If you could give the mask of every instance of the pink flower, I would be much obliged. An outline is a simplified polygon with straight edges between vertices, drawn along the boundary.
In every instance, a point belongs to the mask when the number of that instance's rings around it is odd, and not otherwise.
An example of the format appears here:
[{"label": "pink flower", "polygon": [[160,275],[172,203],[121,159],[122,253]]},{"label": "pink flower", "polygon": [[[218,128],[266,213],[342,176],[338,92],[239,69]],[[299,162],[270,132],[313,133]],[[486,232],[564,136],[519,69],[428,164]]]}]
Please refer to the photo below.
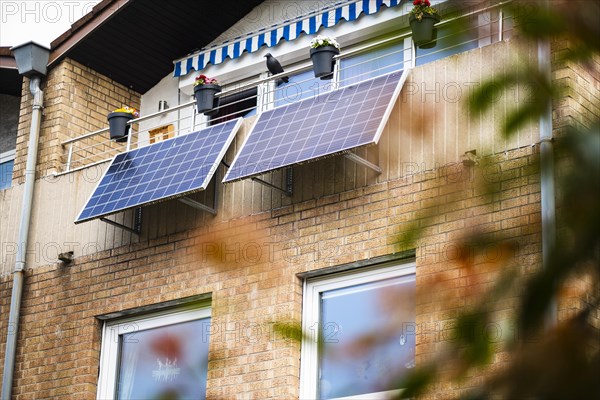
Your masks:
[{"label": "pink flower", "polygon": [[217,79],[215,78],[210,78],[202,74],[195,79],[195,81],[194,85],[209,84],[218,84]]}]

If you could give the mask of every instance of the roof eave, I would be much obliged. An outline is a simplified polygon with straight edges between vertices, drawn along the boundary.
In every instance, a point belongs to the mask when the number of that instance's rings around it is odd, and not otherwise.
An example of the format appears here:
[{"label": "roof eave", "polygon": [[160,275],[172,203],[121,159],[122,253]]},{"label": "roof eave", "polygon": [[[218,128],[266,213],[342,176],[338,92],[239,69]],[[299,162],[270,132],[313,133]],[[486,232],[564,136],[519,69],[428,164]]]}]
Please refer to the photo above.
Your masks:
[{"label": "roof eave", "polygon": [[75,22],[70,29],[65,32],[51,43],[51,51],[49,59],[49,67],[53,66],[68,55],[68,52],[82,40],[103,24],[129,3],[134,0],[104,0],[94,7],[91,12]]}]

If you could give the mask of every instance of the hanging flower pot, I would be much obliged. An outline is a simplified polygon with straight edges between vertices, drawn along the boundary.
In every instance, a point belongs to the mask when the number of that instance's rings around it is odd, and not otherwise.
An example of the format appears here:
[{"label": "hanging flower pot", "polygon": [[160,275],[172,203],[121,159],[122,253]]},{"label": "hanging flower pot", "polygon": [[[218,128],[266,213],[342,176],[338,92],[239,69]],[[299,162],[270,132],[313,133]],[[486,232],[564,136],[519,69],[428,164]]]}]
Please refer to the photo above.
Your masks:
[{"label": "hanging flower pot", "polygon": [[207,114],[211,110],[218,107],[218,99],[215,99],[215,94],[221,92],[221,87],[214,78],[209,78],[204,75],[201,75],[196,78],[194,86],[194,96],[196,101],[197,111],[199,113],[203,113]]},{"label": "hanging flower pot", "polygon": [[109,113],[107,117],[109,124],[110,139],[119,142],[123,142],[127,141],[128,135],[128,128],[129,130],[128,122],[134,118],[139,117],[139,113],[133,108],[125,106],[125,107],[118,109],[111,113]]},{"label": "hanging flower pot", "polygon": [[412,37],[415,44],[417,47],[424,49],[435,47],[437,35],[437,30],[434,26],[441,19],[436,15],[424,15],[420,21],[414,16],[410,14],[409,20],[412,32]]},{"label": "hanging flower pot", "polygon": [[314,76],[324,80],[333,78],[333,71],[335,62],[333,57],[340,53],[339,49],[339,45],[334,38],[319,36],[311,40],[310,49],[310,54],[313,64]]},{"label": "hanging flower pot", "polygon": [[431,48],[436,45],[437,31],[434,25],[440,21],[441,19],[436,9],[430,6],[430,0],[413,0],[414,7],[409,14],[409,21],[411,28],[413,41],[415,45],[423,49]]}]

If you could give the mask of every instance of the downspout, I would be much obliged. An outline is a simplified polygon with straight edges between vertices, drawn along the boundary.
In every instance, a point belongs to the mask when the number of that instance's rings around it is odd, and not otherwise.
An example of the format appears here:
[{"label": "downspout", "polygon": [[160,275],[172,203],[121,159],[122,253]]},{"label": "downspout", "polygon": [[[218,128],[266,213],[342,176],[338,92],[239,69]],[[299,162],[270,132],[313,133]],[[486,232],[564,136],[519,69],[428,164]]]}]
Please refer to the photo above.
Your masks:
[{"label": "downspout", "polygon": [[[553,129],[552,124],[552,99],[548,98],[545,107],[545,111],[541,116],[539,121],[540,129],[540,169],[541,191],[541,212],[542,234],[542,268],[548,268],[553,251],[556,245],[556,218],[554,162]],[[551,81],[551,48],[549,40],[538,40],[538,69],[541,75],[549,82]],[[553,294],[547,313],[545,321],[547,329],[555,326],[557,322],[557,307],[555,294]],[[543,2],[543,7],[548,7],[548,0]]]},{"label": "downspout", "polygon": [[41,79],[38,75],[30,79],[30,91],[33,96],[32,116],[29,136],[28,151],[26,165],[24,189],[15,266],[13,277],[13,283],[10,307],[2,383],[2,400],[11,400],[19,320],[24,281],[24,272],[26,261],[26,254],[35,183],[35,177],[40,129],[43,103],[43,92],[40,88]]}]

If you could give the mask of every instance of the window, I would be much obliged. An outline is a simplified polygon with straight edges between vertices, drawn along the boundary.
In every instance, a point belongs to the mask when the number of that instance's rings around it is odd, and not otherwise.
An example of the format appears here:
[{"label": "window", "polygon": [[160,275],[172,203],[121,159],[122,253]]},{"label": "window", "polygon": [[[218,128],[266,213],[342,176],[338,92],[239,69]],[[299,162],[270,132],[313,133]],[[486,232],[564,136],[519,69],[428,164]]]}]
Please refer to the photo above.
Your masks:
[{"label": "window", "polygon": [[217,102],[219,109],[208,113],[211,118],[211,125],[224,122],[230,120],[240,117],[248,117],[256,115],[257,97],[258,92],[256,87],[235,92],[226,96],[221,97]]},{"label": "window", "polygon": [[174,137],[174,127],[173,123],[168,125],[149,130],[150,144],[151,144],[165,140]]},{"label": "window", "polygon": [[332,90],[333,80],[320,80],[319,78],[315,78],[313,70],[311,69],[306,71],[289,76],[289,83],[279,82],[279,83],[275,90],[275,107],[292,103],[327,92]]},{"label": "window", "polygon": [[404,49],[403,40],[392,44],[379,47],[354,56],[342,59],[341,63],[340,80],[341,86],[346,86],[361,81],[403,69],[404,67],[404,59],[403,55]]},{"label": "window", "polygon": [[301,398],[367,398],[371,399],[384,398],[399,392],[395,384],[408,370],[414,367],[415,335],[415,263],[388,265],[380,268],[349,272],[308,280],[305,287],[303,310],[303,329],[312,338],[304,340],[302,347],[301,378]]},{"label": "window", "polygon": [[341,86],[345,86],[399,70],[403,69],[403,42],[397,42],[390,45],[382,46],[351,57],[345,58],[341,60],[339,84],[337,79],[327,80],[322,80],[315,78],[312,69],[289,76],[289,83],[278,82],[274,95],[275,107],[296,102],[311,97],[334,90]]},{"label": "window", "polygon": [[148,399],[152,398],[201,399],[206,398],[206,385],[210,323],[210,307],[195,306],[136,317],[105,322],[102,341],[98,395],[98,399]]},{"label": "window", "polygon": [[14,166],[15,150],[13,150],[0,154],[0,190],[10,188],[11,186],[13,170]]}]

